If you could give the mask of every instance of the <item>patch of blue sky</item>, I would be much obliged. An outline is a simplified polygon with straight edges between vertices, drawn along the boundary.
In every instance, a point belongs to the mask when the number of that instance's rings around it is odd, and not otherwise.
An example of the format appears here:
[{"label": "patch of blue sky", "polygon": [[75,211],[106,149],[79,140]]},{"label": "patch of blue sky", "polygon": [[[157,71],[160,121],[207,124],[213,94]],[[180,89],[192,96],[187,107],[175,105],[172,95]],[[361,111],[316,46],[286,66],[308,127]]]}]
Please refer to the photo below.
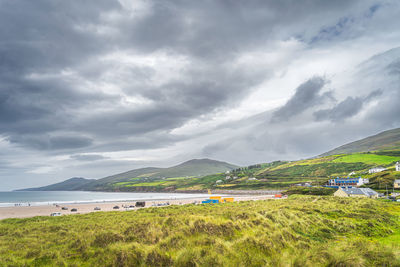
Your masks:
[{"label": "patch of blue sky", "polygon": [[353,24],[357,23],[361,23],[365,20],[371,19],[382,6],[382,4],[375,4],[370,6],[366,12],[362,15],[357,17],[351,16],[344,17],[340,18],[336,25],[323,27],[317,34],[310,38],[309,44],[314,44],[321,41],[331,41],[340,37],[346,33],[346,37],[352,37],[351,30],[350,30]]},{"label": "patch of blue sky", "polygon": [[365,17],[370,18],[374,16],[374,14],[383,6],[380,4],[375,4],[371,6],[368,10],[365,15]]},{"label": "patch of blue sky", "polygon": [[317,35],[313,36],[310,41],[310,45],[311,44],[324,40],[330,40],[334,39],[339,36],[351,26],[355,21],[355,19],[351,17],[343,17],[334,25],[325,27],[320,30]]}]

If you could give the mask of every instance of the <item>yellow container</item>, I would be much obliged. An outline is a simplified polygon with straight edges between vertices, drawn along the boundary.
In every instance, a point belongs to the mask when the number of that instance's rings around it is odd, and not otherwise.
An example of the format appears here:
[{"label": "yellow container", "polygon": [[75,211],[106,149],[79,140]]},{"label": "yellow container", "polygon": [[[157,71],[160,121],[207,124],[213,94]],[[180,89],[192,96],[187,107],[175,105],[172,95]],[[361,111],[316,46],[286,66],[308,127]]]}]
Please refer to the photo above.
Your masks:
[{"label": "yellow container", "polygon": [[221,204],[222,200],[220,196],[210,196],[209,199],[218,200],[219,204],[220,202]]},{"label": "yellow container", "polygon": [[223,198],[224,202],[234,202],[234,198],[224,198],[224,200]]}]

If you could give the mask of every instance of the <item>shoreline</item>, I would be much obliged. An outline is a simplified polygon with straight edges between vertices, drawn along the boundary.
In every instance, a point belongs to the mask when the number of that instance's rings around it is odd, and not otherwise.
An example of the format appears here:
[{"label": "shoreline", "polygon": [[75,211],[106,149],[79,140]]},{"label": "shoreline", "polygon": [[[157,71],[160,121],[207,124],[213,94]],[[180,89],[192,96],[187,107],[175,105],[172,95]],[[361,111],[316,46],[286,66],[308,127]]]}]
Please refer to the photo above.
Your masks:
[{"label": "shoreline", "polygon": [[[62,217],[63,216],[78,214],[85,214],[93,212],[124,211],[126,210],[123,206],[135,205],[136,201],[130,200],[124,201],[97,202],[87,203],[61,203],[36,206],[22,206],[0,207],[0,220],[14,218],[27,218],[39,216],[50,216],[51,213],[56,212],[60,212]],[[146,206],[144,208],[164,206],[168,203],[171,205],[199,204],[209,197],[194,197],[190,198],[173,199],[145,200],[136,200],[146,202]],[[274,199],[274,195],[228,195],[228,194],[223,197],[233,197],[236,203],[238,201],[260,200],[267,199]],[[71,212],[71,208],[76,208],[78,212]],[[93,209],[98,206],[101,210],[97,211]],[[61,207],[67,207],[69,210],[62,210]],[[136,207],[134,208],[129,208],[129,210],[141,209]],[[114,206],[119,206],[119,209],[113,209]]]}]

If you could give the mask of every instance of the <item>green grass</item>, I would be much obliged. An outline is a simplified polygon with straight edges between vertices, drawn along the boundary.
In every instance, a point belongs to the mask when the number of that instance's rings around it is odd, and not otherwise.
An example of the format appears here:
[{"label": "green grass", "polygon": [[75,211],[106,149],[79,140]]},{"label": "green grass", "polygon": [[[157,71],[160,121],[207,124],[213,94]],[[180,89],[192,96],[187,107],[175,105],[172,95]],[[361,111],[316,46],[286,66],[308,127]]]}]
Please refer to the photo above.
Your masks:
[{"label": "green grass", "polygon": [[355,154],[345,155],[333,160],[333,162],[350,163],[359,162],[371,165],[387,165],[395,162],[400,160],[400,157],[396,156],[381,155],[362,153],[364,154]]},{"label": "green grass", "polygon": [[[391,151],[387,150],[365,153],[358,153],[346,155],[335,155],[323,157],[290,162],[286,161],[278,161],[238,168],[231,171],[230,176],[238,179],[225,179],[226,173],[218,173],[200,177],[191,176],[189,177],[181,176],[166,178],[149,177],[133,178],[128,181],[118,183],[110,185],[109,189],[123,191],[187,191],[191,190],[202,191],[210,189],[245,190],[288,189],[297,184],[307,182],[319,186],[325,184],[332,177],[340,176],[345,177],[352,172],[356,172],[356,176],[361,176],[365,178],[370,178],[372,188],[377,189],[384,189],[387,185],[390,189],[396,176],[393,166],[395,161],[400,161],[399,151],[395,150]],[[368,170],[376,165],[381,165],[389,168],[388,173],[375,175],[369,175]],[[251,177],[256,177],[259,181],[247,181]],[[222,183],[216,183],[217,180],[222,180]]]},{"label": "green grass", "polygon": [[293,196],[286,200],[253,201],[210,205],[201,205],[173,206],[162,208],[151,208],[125,212],[105,212],[57,217],[38,217],[26,219],[9,219],[0,221],[0,266],[396,266],[400,266],[398,235],[400,228],[400,204],[389,202],[381,202],[369,199]]}]

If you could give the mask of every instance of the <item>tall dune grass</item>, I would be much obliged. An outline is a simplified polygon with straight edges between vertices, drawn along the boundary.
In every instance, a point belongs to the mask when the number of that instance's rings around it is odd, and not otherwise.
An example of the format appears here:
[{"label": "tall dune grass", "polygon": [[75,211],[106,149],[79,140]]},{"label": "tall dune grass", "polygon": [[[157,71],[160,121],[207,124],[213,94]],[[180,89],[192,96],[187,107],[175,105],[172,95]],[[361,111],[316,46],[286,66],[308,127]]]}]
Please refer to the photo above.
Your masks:
[{"label": "tall dune grass", "polygon": [[143,209],[135,211],[119,212],[106,212],[58,217],[38,217],[26,219],[9,219],[0,221],[0,266],[400,266],[400,205],[368,199],[351,199],[328,197],[294,196],[286,200],[253,201],[210,205],[193,205]]}]

